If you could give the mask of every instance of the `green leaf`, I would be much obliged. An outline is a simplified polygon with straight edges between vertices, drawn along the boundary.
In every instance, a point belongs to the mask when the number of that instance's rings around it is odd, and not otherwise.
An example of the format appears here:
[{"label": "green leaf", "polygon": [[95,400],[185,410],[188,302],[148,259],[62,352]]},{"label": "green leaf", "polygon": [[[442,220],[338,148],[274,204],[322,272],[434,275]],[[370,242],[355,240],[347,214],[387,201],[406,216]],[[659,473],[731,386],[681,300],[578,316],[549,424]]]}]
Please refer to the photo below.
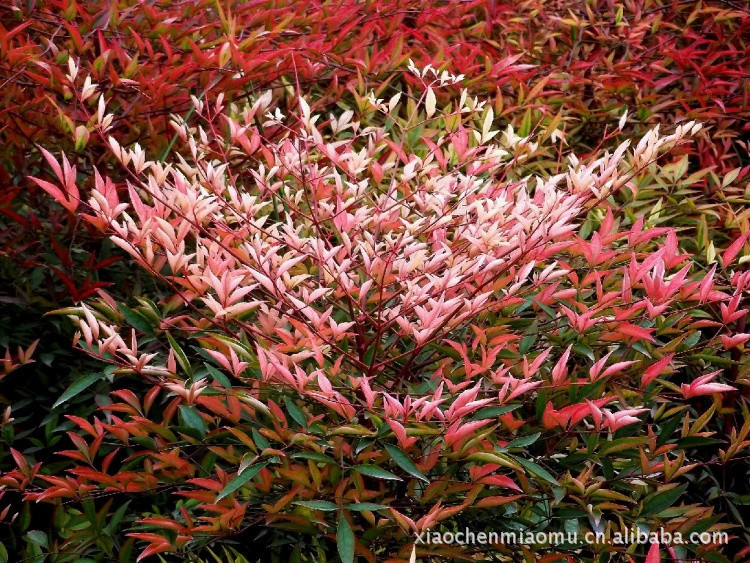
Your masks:
[{"label": "green leaf", "polygon": [[364,438],[360,440],[359,440],[355,448],[355,454],[359,454],[361,451],[365,449],[371,445],[375,442],[375,438]]},{"label": "green leaf", "polygon": [[578,452],[580,453],[570,454],[565,457],[558,459],[557,462],[563,467],[569,468],[572,467],[579,467],[582,463],[585,464],[586,462],[591,460],[591,454],[587,452]]},{"label": "green leaf", "polygon": [[204,364],[209,374],[215,380],[227,389],[231,389],[232,387],[230,380],[223,374],[213,366],[209,364]]},{"label": "green leaf", "polygon": [[118,308],[124,317],[127,323],[139,331],[147,335],[152,336],[155,334],[152,326],[142,315],[122,304],[118,304]]},{"label": "green leaf", "polygon": [[350,468],[353,470],[364,475],[375,478],[387,480],[394,480],[401,481],[402,479],[395,475],[374,465],[361,465]]},{"label": "green leaf", "polygon": [[547,394],[546,390],[542,389],[539,393],[536,400],[535,405],[536,416],[538,420],[542,420],[544,411],[545,411],[547,400]]},{"label": "green leaf", "polygon": [[77,395],[92,385],[92,384],[101,379],[101,374],[89,374],[74,381],[63,393],[53,406],[55,408]]},{"label": "green leaf", "polygon": [[262,469],[268,464],[266,463],[261,463],[249,467],[232,479],[216,498],[216,502],[217,502],[239,489],[251,480]]},{"label": "green leaf", "polygon": [[550,318],[556,318],[556,314],[555,313],[549,306],[537,301],[536,304],[539,308],[543,310]]},{"label": "green leaf", "polygon": [[172,336],[167,332],[166,335],[171,347],[174,351],[178,362],[186,374],[192,377],[193,371],[187,358],[183,350]]},{"label": "green leaf", "polygon": [[[528,353],[537,339],[538,335],[538,321],[534,320],[530,326],[524,331],[524,336],[521,341],[519,348],[519,352],[524,355]],[[533,297],[529,297],[528,299],[533,301]]]},{"label": "green leaf", "polygon": [[711,364],[715,364],[723,366],[733,366],[736,362],[731,359],[712,355],[708,354],[699,354],[695,355],[688,356],[689,359],[697,358],[705,361]]},{"label": "green leaf", "polygon": [[401,449],[389,444],[384,444],[385,448],[393,460],[402,469],[411,475],[427,483],[431,482],[417,467],[412,461]]},{"label": "green leaf", "polygon": [[552,489],[555,502],[559,504],[565,497],[567,493],[567,488],[563,487],[554,486]]},{"label": "green leaf", "polygon": [[207,432],[207,428],[203,418],[193,406],[185,405],[179,405],[179,411],[180,415],[185,425],[197,431],[203,437],[205,437]]},{"label": "green leaf", "polygon": [[581,355],[585,356],[593,362],[595,358],[592,348],[587,344],[582,342],[577,342],[572,348],[575,352]]},{"label": "green leaf", "polygon": [[651,354],[648,349],[644,344],[643,342],[636,342],[632,344],[632,348],[647,358],[652,358]]},{"label": "green leaf", "polygon": [[673,434],[676,429],[682,422],[682,418],[679,416],[674,416],[665,422],[660,428],[657,438],[657,445],[660,446],[666,444],[672,437],[673,439]]},{"label": "green leaf", "polygon": [[600,455],[609,455],[616,452],[621,452],[630,449],[635,448],[645,443],[650,439],[646,436],[642,436],[640,437],[630,437],[620,438],[607,442],[602,443],[599,451]]},{"label": "green leaf", "polygon": [[700,339],[702,335],[701,331],[696,331],[683,341],[682,345],[684,346],[684,349],[688,350],[693,349]]},{"label": "green leaf", "polygon": [[334,503],[327,501],[320,500],[316,501],[300,501],[293,503],[308,508],[316,510],[329,511],[336,511],[339,507]]},{"label": "green leaf", "polygon": [[305,416],[298,406],[292,401],[288,397],[284,397],[284,401],[287,411],[294,421],[298,423],[301,427],[306,428],[307,426],[307,421]]},{"label": "green leaf", "polygon": [[504,447],[504,449],[516,448],[525,447],[530,445],[537,441],[537,439],[541,436],[541,432],[537,432],[537,433],[527,436],[517,438],[513,440]]},{"label": "green leaf", "polygon": [[372,365],[376,347],[374,344],[367,349],[364,359],[364,364],[369,366]]},{"label": "green leaf", "polygon": [[46,533],[40,530],[30,530],[26,535],[29,541],[48,549],[49,547],[48,539]]},{"label": "green leaf", "polygon": [[134,436],[130,438],[133,442],[147,449],[152,450],[157,450],[158,447],[154,439],[148,436]]},{"label": "green leaf", "polygon": [[522,137],[526,137],[530,134],[532,127],[532,118],[531,109],[529,108],[525,113],[520,126],[518,130],[518,135]]},{"label": "green leaf", "polygon": [[254,443],[262,450],[266,449],[270,447],[270,442],[264,437],[254,428],[252,428],[251,431]]},{"label": "green leaf", "polygon": [[725,443],[725,440],[718,439],[706,437],[694,436],[689,436],[682,439],[677,440],[676,444],[682,449],[701,447],[712,445],[721,444]]},{"label": "green leaf", "polygon": [[686,535],[695,534],[699,534],[708,530],[714,525],[719,522],[721,518],[717,516],[714,517],[702,519],[699,521],[692,527],[688,530]]},{"label": "green leaf", "polygon": [[237,474],[241,474],[257,460],[257,456],[255,456],[248,452],[242,456],[239,466]]},{"label": "green leaf", "polygon": [[579,236],[583,239],[587,239],[593,227],[593,219],[590,214],[582,225],[579,231]]},{"label": "green leaf", "polygon": [[104,530],[112,534],[116,531],[126,512],[128,508],[132,501],[128,499],[124,504],[120,506],[117,510],[111,517]]},{"label": "green leaf", "polygon": [[717,552],[713,551],[708,551],[700,555],[704,561],[716,563],[731,563],[729,559],[723,555]]},{"label": "green leaf", "polygon": [[342,511],[339,518],[337,533],[337,545],[339,556],[341,557],[342,563],[353,563],[355,552],[355,539],[351,527]]},{"label": "green leaf", "polygon": [[336,461],[332,458],[324,454],[316,452],[302,452],[290,456],[294,459],[307,459],[323,463],[334,465],[338,465]]},{"label": "green leaf", "polygon": [[97,516],[93,500],[90,498],[83,499],[81,504],[85,515],[88,521],[95,527],[97,522]]},{"label": "green leaf", "polygon": [[532,334],[523,337],[520,344],[519,349],[519,354],[527,354],[531,349],[537,338],[537,334]]},{"label": "green leaf", "polygon": [[559,486],[559,484],[555,478],[546,470],[534,462],[518,457],[514,456],[510,456],[521,465],[525,468],[530,471],[534,474],[553,485]]},{"label": "green leaf", "polygon": [[517,409],[521,405],[507,405],[509,406],[488,407],[481,409],[474,414],[471,420],[479,420],[491,418],[495,418]]},{"label": "green leaf", "polygon": [[644,500],[643,507],[641,511],[641,516],[647,516],[656,515],[667,508],[671,507],[673,503],[677,501],[686,488],[686,484],[682,486],[673,488],[669,490],[655,493]]},{"label": "green leaf", "polygon": [[518,307],[513,311],[513,316],[517,316],[529,307],[530,307],[533,302],[533,297],[535,296],[530,296]]},{"label": "green leaf", "polygon": [[346,509],[352,511],[375,511],[379,510],[388,509],[388,507],[384,505],[367,502],[358,502],[360,503],[355,503],[345,506]]}]

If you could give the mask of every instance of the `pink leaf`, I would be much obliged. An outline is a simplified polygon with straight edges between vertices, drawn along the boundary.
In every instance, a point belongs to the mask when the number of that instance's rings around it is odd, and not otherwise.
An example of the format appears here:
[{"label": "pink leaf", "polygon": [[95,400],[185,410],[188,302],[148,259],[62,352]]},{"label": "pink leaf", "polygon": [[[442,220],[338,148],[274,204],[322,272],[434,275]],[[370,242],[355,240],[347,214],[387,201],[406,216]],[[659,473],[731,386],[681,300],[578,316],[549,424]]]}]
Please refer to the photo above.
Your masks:
[{"label": "pink leaf", "polygon": [[668,365],[674,356],[674,354],[669,354],[651,366],[643,373],[641,382],[644,387],[648,385],[652,381],[661,374]]},{"label": "pink leaf", "polygon": [[722,261],[725,267],[732,263],[734,259],[741,250],[745,243],[750,232],[744,234],[739,237],[726,249],[722,255]]}]

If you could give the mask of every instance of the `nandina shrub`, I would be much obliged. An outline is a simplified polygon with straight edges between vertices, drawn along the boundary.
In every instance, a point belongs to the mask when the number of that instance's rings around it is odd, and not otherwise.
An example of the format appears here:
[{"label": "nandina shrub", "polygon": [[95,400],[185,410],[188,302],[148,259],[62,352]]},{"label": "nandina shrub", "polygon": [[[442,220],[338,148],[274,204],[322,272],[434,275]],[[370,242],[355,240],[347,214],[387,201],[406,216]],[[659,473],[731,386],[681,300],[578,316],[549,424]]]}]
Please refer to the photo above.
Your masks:
[{"label": "nandina shrub", "polygon": [[[78,303],[105,286],[119,302],[131,305],[148,279],[117,260],[123,256],[99,231],[77,217],[76,198],[87,199],[94,182],[93,165],[125,186],[104,138],[92,133],[91,112],[98,99],[76,95],[88,76],[116,113],[111,132],[126,146],[138,142],[151,154],[163,159],[175,140],[168,114],[189,112],[191,93],[212,104],[220,93],[227,100],[240,102],[257,91],[274,89],[278,105],[296,107],[296,95],[288,95],[290,83],[315,94],[316,105],[331,109],[341,100],[354,106],[353,92],[364,93],[370,86],[387,92],[400,79],[402,63],[411,57],[418,61],[434,55],[457,61],[477,79],[488,73],[496,84],[518,84],[533,72],[528,65],[517,65],[501,48],[492,48],[499,62],[488,69],[488,49],[477,50],[476,20],[484,11],[482,5],[459,2],[424,4],[416,9],[404,0],[354,3],[342,10],[339,2],[313,0],[302,2],[148,2],[144,3],[41,0],[33,2],[14,0],[0,5],[0,64],[2,79],[0,102],[0,296],[28,309],[19,322],[25,325],[10,333],[10,347],[29,346],[25,334],[39,330],[45,335],[39,349],[43,355],[54,349],[54,365],[35,363],[5,383],[34,382],[21,393],[36,397],[38,412],[49,411],[49,421],[63,415],[54,405],[60,394],[80,373],[78,366],[68,370],[66,354],[60,354],[53,325],[39,327],[38,320],[45,311],[64,305]],[[65,425],[49,424],[46,413],[34,428],[25,415],[26,403],[11,392],[4,395],[25,427],[8,446],[45,460],[50,451],[38,452],[39,445],[64,437]],[[52,171],[38,144],[55,153],[64,152],[76,173],[77,192],[61,207],[29,177],[43,178]],[[77,406],[92,405],[109,384],[106,378],[77,398]],[[15,318],[15,305],[0,304],[0,317]],[[46,385],[50,371],[54,373],[54,385]],[[76,408],[75,415],[88,414]]]},{"label": "nandina shrub", "polygon": [[[615,148],[625,137],[637,138],[656,123],[678,121],[683,117],[710,123],[693,142],[679,147],[675,162],[639,178],[637,200],[617,199],[636,215],[648,217],[651,224],[676,227],[680,248],[710,268],[724,249],[749,228],[746,207],[747,167],[747,13],[724,1],[666,3],[642,0],[621,4],[603,0],[576,4],[553,2],[500,3],[486,0],[418,3],[393,0],[342,4],[323,0],[280,2],[94,2],[87,0],[13,0],[0,7],[0,63],[3,79],[0,113],[0,275],[3,279],[3,297],[40,310],[80,301],[106,286],[117,301],[132,305],[145,277],[131,274],[94,227],[78,219],[72,198],[64,208],[56,204],[27,176],[48,177],[50,166],[35,142],[56,154],[64,152],[78,171],[79,196],[86,200],[94,182],[93,165],[124,188],[121,172],[90,120],[97,96],[82,100],[77,94],[88,75],[116,114],[111,133],[126,147],[138,141],[152,158],[164,159],[175,137],[167,115],[190,111],[190,93],[213,105],[219,95],[238,103],[270,87],[283,111],[296,111],[296,87],[306,94],[320,113],[355,109],[371,87],[384,99],[418,85],[417,77],[401,71],[407,58],[467,75],[463,85],[473,94],[489,95],[496,116],[511,124],[521,137],[543,131],[561,136],[575,154],[599,154],[604,147]],[[5,383],[48,381],[47,367],[61,379],[25,390],[50,412],[60,392],[79,372],[36,363]],[[67,430],[64,426],[48,425],[46,415],[36,428],[27,427],[13,446],[31,455]],[[36,337],[20,338],[38,327],[36,312],[21,317],[26,325],[9,345],[26,347]],[[107,379],[77,398],[79,408],[107,390]],[[580,231],[586,239],[599,221],[592,214]],[[39,351],[59,350],[57,340],[46,335]],[[444,105],[456,91],[447,88],[437,101]],[[621,132],[613,124],[627,110]],[[0,316],[15,316],[13,307],[0,311]],[[51,326],[42,328],[45,335],[55,332]],[[56,353],[56,363],[68,363]]]},{"label": "nandina shrub", "polygon": [[[472,549],[414,543],[427,530],[449,530],[472,519],[496,530],[564,530],[613,532],[633,525],[682,533],[727,529],[728,520],[701,494],[712,485],[702,462],[705,448],[721,444],[708,459],[727,468],[749,443],[750,423],[717,437],[729,422],[718,415],[730,408],[747,413],[743,391],[747,374],[728,352],[750,339],[738,325],[747,313],[739,306],[749,275],[730,270],[746,239],[737,239],[709,272],[694,271],[672,228],[650,226],[651,216],[630,217],[611,204],[612,193],[634,190],[664,149],[681,143],[700,126],[684,122],[667,137],[652,129],[632,150],[625,142],[612,154],[581,162],[573,154],[550,175],[550,147],[497,126],[491,106],[466,96],[438,109],[434,90],[454,77],[411,69],[424,87],[417,99],[364,100],[361,122],[345,111],[322,121],[301,98],[299,115],[284,116],[267,94],[245,107],[196,100],[192,120],[172,119],[184,152],[163,164],[110,138],[109,147],[129,176],[126,202],[113,181],[97,172],[84,220],[104,232],[163,287],[130,309],[106,294],[63,312],[77,320],[77,347],[112,366],[103,373],[115,387],[111,403],[90,419],[70,417],[80,430],[69,434],[73,448],[60,453],[76,463],[64,476],[49,474],[17,454],[18,469],[3,476],[4,486],[25,491],[28,500],[87,504],[93,512],[128,511],[124,498],[134,500],[141,557],[168,551],[188,557],[218,541],[254,558],[261,544],[280,557],[384,560],[426,556],[470,557]],[[76,187],[63,159],[46,155],[58,181],[35,180],[63,205],[71,205]],[[639,546],[537,545],[534,551],[580,560]],[[672,557],[719,556],[723,545],[667,545]],[[76,534],[47,543],[51,553],[73,553]],[[92,118],[98,134],[107,134],[106,105]],[[97,380],[87,376],[62,396],[64,402]],[[136,501],[166,489],[156,505]],[[492,548],[520,554],[524,547],[509,545]],[[146,394],[133,393],[144,382],[151,386]],[[262,134],[275,128],[274,142]]]}]

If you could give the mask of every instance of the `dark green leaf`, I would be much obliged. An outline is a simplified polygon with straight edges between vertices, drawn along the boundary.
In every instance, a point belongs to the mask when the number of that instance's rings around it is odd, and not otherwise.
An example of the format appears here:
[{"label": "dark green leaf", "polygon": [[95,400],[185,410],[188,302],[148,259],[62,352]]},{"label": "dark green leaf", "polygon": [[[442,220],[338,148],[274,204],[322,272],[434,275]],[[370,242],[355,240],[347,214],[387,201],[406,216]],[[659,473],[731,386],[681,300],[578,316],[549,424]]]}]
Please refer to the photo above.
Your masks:
[{"label": "dark green leaf", "polygon": [[343,512],[340,515],[337,530],[337,545],[339,556],[341,557],[342,563],[353,563],[355,552],[355,540],[353,532]]},{"label": "dark green leaf", "polygon": [[197,410],[193,406],[185,405],[180,405],[179,408],[180,415],[185,425],[197,431],[203,438],[207,434],[207,428],[204,419]]},{"label": "dark green leaf", "polygon": [[657,438],[657,445],[660,446],[665,444],[673,437],[675,429],[681,424],[682,420],[681,416],[673,416],[672,418],[666,421],[666,423],[661,426]]},{"label": "dark green leaf", "polygon": [[172,349],[174,350],[177,361],[180,365],[186,374],[192,377],[193,371],[187,358],[183,350],[172,336],[168,333],[165,333]]},{"label": "dark green leaf", "polygon": [[695,347],[702,335],[701,331],[697,331],[691,335],[683,341],[682,345],[684,346],[684,349],[689,350]]},{"label": "dark green leaf", "polygon": [[588,344],[581,342],[575,344],[572,348],[575,352],[581,355],[585,356],[593,362],[595,358],[592,348]]},{"label": "dark green leaf", "polygon": [[307,421],[305,416],[298,406],[292,401],[288,397],[284,397],[284,401],[287,411],[294,421],[304,428],[307,426]]},{"label": "dark green leaf", "polygon": [[519,354],[527,354],[530,350],[537,338],[537,334],[528,335],[523,337],[520,344],[519,349]]},{"label": "dark green leaf", "polygon": [[515,456],[509,456],[511,457],[525,468],[544,480],[554,485],[559,486],[559,484],[555,478],[546,470],[534,462]]},{"label": "dark green leaf", "polygon": [[31,530],[25,535],[30,541],[47,549],[48,549],[49,545],[48,540],[46,533],[40,530]]},{"label": "dark green leaf", "polygon": [[207,370],[211,377],[227,389],[231,389],[232,386],[230,381],[227,377],[214,367],[209,364],[204,364]]},{"label": "dark green leaf", "polygon": [[472,418],[472,420],[479,420],[491,418],[495,418],[502,415],[517,409],[521,405],[508,405],[510,406],[489,407],[483,408],[476,412]]},{"label": "dark green leaf", "polygon": [[412,461],[401,449],[389,444],[384,444],[385,448],[395,463],[402,469],[411,475],[429,484],[429,481],[426,477],[417,467]]},{"label": "dark green leaf", "polygon": [[655,493],[644,500],[643,507],[641,511],[641,516],[648,516],[655,515],[670,507],[680,498],[686,487],[685,485],[673,488],[669,490]]},{"label": "dark green leaf", "polygon": [[63,393],[53,406],[55,408],[82,392],[102,377],[100,374],[89,374],[74,381]]},{"label": "dark green leaf", "polygon": [[270,447],[270,442],[264,437],[253,427],[251,431],[254,443],[262,450],[266,449]]},{"label": "dark green leaf", "polygon": [[381,510],[389,508],[384,505],[367,502],[360,502],[358,503],[354,503],[346,506],[345,509],[352,511],[374,511]]},{"label": "dark green leaf", "polygon": [[353,470],[364,475],[375,478],[389,480],[396,480],[401,481],[402,479],[391,473],[376,466],[370,465],[360,465],[350,468]]},{"label": "dark green leaf", "polygon": [[329,511],[334,511],[338,509],[337,505],[333,503],[328,501],[319,500],[317,501],[300,501],[293,503],[308,508],[316,510]]},{"label": "dark green leaf", "polygon": [[291,457],[295,459],[307,459],[319,462],[333,465],[337,465],[337,462],[332,458],[321,453],[313,452],[300,452],[302,453],[293,454]]},{"label": "dark green leaf", "polygon": [[541,435],[540,431],[531,435],[517,438],[512,441],[506,445],[504,449],[518,448],[525,447],[534,443]]},{"label": "dark green leaf", "polygon": [[266,463],[261,463],[249,467],[232,479],[216,498],[216,502],[217,502],[226,497],[246,484],[261,470],[268,464]]},{"label": "dark green leaf", "polygon": [[724,444],[725,440],[713,438],[697,436],[690,436],[682,439],[677,440],[677,444],[679,448],[683,448],[685,449],[690,448],[707,446],[709,445]]},{"label": "dark green leaf", "polygon": [[152,336],[155,334],[152,326],[142,315],[122,304],[118,304],[118,309],[123,315],[127,323],[139,331],[147,335]]}]

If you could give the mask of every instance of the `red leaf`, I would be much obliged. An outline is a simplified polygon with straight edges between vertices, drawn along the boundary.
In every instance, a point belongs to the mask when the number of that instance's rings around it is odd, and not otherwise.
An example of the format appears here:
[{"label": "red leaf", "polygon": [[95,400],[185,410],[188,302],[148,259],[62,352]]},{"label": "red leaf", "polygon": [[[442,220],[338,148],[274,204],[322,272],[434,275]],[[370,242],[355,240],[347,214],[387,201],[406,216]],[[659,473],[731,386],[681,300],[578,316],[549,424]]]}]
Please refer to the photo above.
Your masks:
[{"label": "red leaf", "polygon": [[660,563],[659,543],[654,541],[651,546],[647,555],[645,563]]},{"label": "red leaf", "polygon": [[739,237],[726,249],[722,255],[722,260],[724,267],[726,267],[733,262],[734,259],[737,255],[742,249],[750,233],[750,231],[744,234]]}]

